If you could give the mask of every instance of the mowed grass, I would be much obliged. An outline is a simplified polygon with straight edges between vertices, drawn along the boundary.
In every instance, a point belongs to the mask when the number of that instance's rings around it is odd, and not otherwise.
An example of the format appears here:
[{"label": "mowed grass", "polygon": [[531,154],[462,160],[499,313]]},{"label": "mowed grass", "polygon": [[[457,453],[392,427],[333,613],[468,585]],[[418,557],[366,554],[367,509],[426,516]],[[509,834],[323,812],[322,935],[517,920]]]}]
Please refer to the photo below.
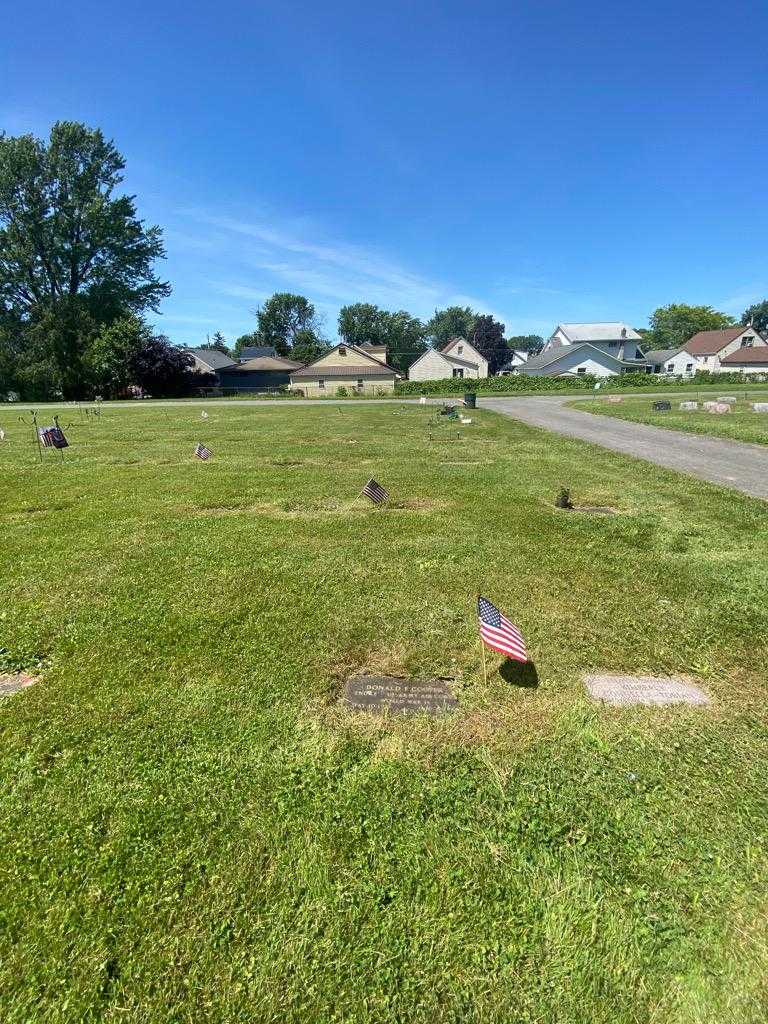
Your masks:
[{"label": "mowed grass", "polygon": [[[433,413],[417,406],[242,407],[217,404],[204,422],[197,407],[113,409],[86,425],[69,409],[61,417],[73,447],[38,464],[30,428],[1,409],[2,640],[4,665],[39,672],[38,684],[0,703],[0,1013],[5,1024],[28,1022],[589,1022],[593,1024],[738,1024],[765,1020],[768,926],[766,922],[768,509],[763,503],[478,411],[469,427],[427,423]],[[380,719],[345,711],[335,702],[344,677],[360,668],[454,677],[462,710],[443,719]],[[591,670],[691,673],[714,698],[710,708],[607,710],[585,699],[580,676]],[[473,613],[480,588],[522,627],[536,663],[540,685],[525,688],[501,677],[492,654],[485,687]],[[563,484],[580,504],[615,506],[614,518],[556,511],[552,499]],[[372,474],[391,490],[391,507],[376,510],[355,495]],[[192,458],[197,440],[214,451],[208,464]]]},{"label": "mowed grass", "polygon": [[699,409],[694,411],[682,411],[679,407],[681,401],[696,400],[697,396],[677,396],[668,399],[673,407],[670,411],[654,411],[653,402],[664,400],[664,396],[649,398],[623,398],[621,403],[610,403],[604,400],[586,400],[569,403],[574,408],[588,412],[671,429],[760,444],[768,444],[768,412],[754,412],[752,405],[753,401],[763,402],[766,397],[756,391],[750,394],[749,400],[744,399],[738,391],[729,391],[726,385],[718,394],[737,397],[737,402],[731,404],[731,412],[726,414],[710,413],[703,409],[703,402],[716,400],[716,394],[699,396]]}]

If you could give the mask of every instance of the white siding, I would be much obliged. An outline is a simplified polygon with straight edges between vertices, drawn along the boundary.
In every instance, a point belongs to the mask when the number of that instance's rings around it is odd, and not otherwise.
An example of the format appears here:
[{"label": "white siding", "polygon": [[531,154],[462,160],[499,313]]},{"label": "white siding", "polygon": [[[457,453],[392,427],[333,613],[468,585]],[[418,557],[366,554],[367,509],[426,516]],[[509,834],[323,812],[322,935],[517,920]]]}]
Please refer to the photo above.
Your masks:
[{"label": "white siding", "polygon": [[408,379],[418,381],[440,380],[452,376],[452,366],[438,351],[431,349],[420,357],[408,370]]},{"label": "white siding", "polygon": [[665,361],[658,371],[658,376],[679,376],[692,377],[700,366],[696,357],[684,351],[682,351],[671,358]]},{"label": "white siding", "polygon": [[617,376],[620,371],[614,360],[607,357],[603,359],[601,351],[594,351],[587,353],[569,351],[570,346],[563,348],[562,355],[548,364],[539,368],[527,370],[525,366],[521,367],[518,373],[525,373],[538,376],[556,376],[566,373],[570,375],[578,375],[578,370],[583,370],[584,374],[589,374],[600,377]]}]

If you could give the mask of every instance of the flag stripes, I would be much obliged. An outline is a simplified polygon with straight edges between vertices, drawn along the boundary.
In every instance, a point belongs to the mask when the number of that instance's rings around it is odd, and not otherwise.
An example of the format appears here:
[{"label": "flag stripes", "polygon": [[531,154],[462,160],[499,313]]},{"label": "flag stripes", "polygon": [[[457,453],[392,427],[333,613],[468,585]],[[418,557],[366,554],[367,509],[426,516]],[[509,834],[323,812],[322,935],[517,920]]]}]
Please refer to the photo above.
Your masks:
[{"label": "flag stripes", "polygon": [[200,443],[198,443],[194,451],[196,457],[202,460],[206,460],[210,458],[212,454],[211,450],[204,445]]},{"label": "flag stripes", "polygon": [[374,504],[380,504],[387,500],[389,495],[386,489],[373,478],[371,478],[362,489],[361,494],[367,496]]},{"label": "flag stripes", "polygon": [[529,658],[524,639],[519,629],[512,623],[486,598],[478,596],[478,615],[480,636],[482,641],[489,647],[518,661],[527,662]]}]

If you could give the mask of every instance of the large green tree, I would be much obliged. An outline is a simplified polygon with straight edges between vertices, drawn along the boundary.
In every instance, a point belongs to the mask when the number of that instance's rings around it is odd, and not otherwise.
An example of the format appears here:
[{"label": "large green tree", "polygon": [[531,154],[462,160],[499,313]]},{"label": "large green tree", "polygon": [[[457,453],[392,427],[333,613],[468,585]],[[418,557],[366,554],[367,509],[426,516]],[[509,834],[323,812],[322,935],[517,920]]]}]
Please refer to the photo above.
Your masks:
[{"label": "large green tree", "polygon": [[320,323],[314,306],[305,296],[289,293],[274,293],[256,312],[258,345],[273,346],[280,355],[287,356],[298,340],[305,344],[311,339],[320,341]]},{"label": "large green tree", "polygon": [[542,350],[544,343],[543,337],[539,335],[533,334],[532,335],[512,336],[507,339],[507,344],[510,349],[520,352],[526,352],[532,355],[538,354]]},{"label": "large green tree", "polygon": [[376,305],[369,303],[355,303],[341,307],[338,317],[338,329],[339,337],[348,344],[362,345],[366,343],[379,345],[386,343],[388,320],[389,314]]},{"label": "large green tree", "polygon": [[490,374],[494,374],[509,358],[510,352],[504,337],[505,324],[496,321],[492,315],[481,315],[476,318],[473,332],[469,340],[472,344],[488,361]]},{"label": "large green tree", "polygon": [[682,347],[699,331],[720,330],[733,324],[733,319],[726,314],[717,311],[710,306],[697,306],[677,303],[657,308],[649,318],[650,330],[643,336],[643,350],[647,351]]},{"label": "large green tree", "polygon": [[144,347],[150,344],[153,337],[151,329],[141,318],[133,313],[104,326],[89,342],[83,358],[83,366],[93,392],[108,398],[116,397],[130,384],[135,383],[133,368],[134,360]]},{"label": "large green tree", "polygon": [[741,318],[741,323],[744,325],[752,324],[759,332],[768,332],[768,298],[752,305],[745,310]]},{"label": "large green tree", "polygon": [[341,308],[338,320],[338,329],[340,337],[349,344],[364,344],[387,345],[387,362],[402,373],[428,347],[426,339],[427,330],[423,322],[404,310],[390,312],[368,303],[356,303]]},{"label": "large green tree", "polygon": [[157,308],[159,301],[170,293],[169,285],[157,278],[153,263],[165,255],[160,227],[147,227],[136,215],[135,197],[118,193],[125,161],[112,142],[105,139],[101,131],[75,122],[56,122],[47,142],[31,136],[0,136],[0,305],[26,326],[43,328],[48,350],[58,372],[62,392],[67,399],[80,396],[88,387],[83,371],[84,352],[100,326],[128,313]]},{"label": "large green tree", "polygon": [[461,337],[467,340],[471,340],[478,314],[469,307],[452,306],[442,310],[436,310],[432,318],[427,324],[427,332],[432,338],[436,347],[443,347],[451,338]]}]

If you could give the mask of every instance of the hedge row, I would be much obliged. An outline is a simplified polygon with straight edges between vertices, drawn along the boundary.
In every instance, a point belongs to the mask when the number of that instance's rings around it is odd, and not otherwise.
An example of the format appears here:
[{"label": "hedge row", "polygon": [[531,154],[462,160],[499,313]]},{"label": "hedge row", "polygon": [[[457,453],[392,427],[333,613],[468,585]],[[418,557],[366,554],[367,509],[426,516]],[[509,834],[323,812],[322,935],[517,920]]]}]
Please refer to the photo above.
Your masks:
[{"label": "hedge row", "polygon": [[609,378],[601,378],[591,375],[561,378],[544,376],[515,375],[477,379],[457,379],[451,378],[435,381],[400,381],[395,386],[396,394],[404,395],[439,394],[462,394],[466,392],[473,392],[482,394],[508,392],[539,392],[582,391],[593,387],[597,383],[609,389],[654,389],[668,387],[676,389],[691,387],[695,388],[705,384],[732,384],[751,385],[763,382],[764,377],[760,375],[747,377],[738,373],[715,373],[701,371],[696,373],[695,377],[685,379],[642,373],[628,373]]}]

